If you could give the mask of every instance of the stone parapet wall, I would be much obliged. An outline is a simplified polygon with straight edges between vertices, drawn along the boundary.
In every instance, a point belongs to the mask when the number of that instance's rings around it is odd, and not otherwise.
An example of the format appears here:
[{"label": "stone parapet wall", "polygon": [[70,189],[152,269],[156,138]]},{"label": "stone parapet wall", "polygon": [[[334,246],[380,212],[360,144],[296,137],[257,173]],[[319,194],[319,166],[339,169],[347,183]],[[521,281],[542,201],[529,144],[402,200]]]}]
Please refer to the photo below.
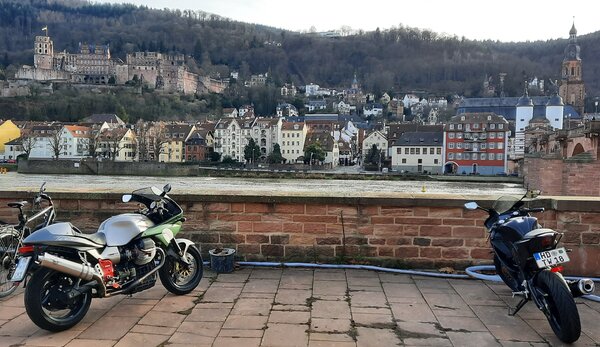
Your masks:
[{"label": "stone parapet wall", "polygon": [[[365,262],[390,266],[403,266],[423,268],[436,268],[447,266],[462,268],[470,264],[490,263],[491,257],[487,233],[482,225],[486,214],[480,211],[466,211],[461,206],[468,200],[460,196],[410,196],[361,198],[326,196],[291,196],[173,195],[183,208],[187,219],[182,234],[200,245],[205,257],[208,250],[219,246],[235,248],[240,259],[249,260],[329,262],[341,261],[358,263]],[[565,232],[563,244],[574,251],[569,254],[573,261],[566,266],[568,273],[595,276],[600,276],[600,199],[584,199],[555,198],[536,200],[535,205],[550,209],[539,216],[541,225]],[[59,220],[69,221],[86,232],[94,232],[101,221],[115,214],[134,211],[135,205],[120,203],[120,194],[108,193],[50,193],[55,200]],[[0,203],[0,219],[15,221],[16,213],[6,206],[6,202],[31,198],[32,193],[18,192],[2,192]],[[474,199],[484,205],[493,202],[493,197],[481,197]]]},{"label": "stone parapet wall", "polygon": [[591,162],[579,162],[560,159],[526,157],[524,165],[524,183],[531,189],[540,189],[544,195],[592,196],[593,197],[600,197],[600,160],[596,160]]}]

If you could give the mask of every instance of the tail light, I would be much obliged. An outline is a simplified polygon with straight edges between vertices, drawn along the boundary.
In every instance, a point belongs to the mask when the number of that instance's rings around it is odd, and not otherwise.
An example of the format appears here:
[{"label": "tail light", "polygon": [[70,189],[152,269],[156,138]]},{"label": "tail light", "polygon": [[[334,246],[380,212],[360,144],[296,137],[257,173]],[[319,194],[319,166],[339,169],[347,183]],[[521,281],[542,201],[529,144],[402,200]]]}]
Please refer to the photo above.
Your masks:
[{"label": "tail light", "polygon": [[547,235],[549,236],[545,236],[541,237],[539,241],[542,248],[546,248],[554,245],[554,243],[555,235]]},{"label": "tail light", "polygon": [[24,254],[33,253],[34,251],[34,246],[32,245],[24,245],[20,247],[19,246],[18,253],[22,255]]},{"label": "tail light", "polygon": [[551,268],[551,272],[557,273],[558,271],[559,273],[562,272],[564,269],[564,267],[559,265],[560,266],[556,266]]}]

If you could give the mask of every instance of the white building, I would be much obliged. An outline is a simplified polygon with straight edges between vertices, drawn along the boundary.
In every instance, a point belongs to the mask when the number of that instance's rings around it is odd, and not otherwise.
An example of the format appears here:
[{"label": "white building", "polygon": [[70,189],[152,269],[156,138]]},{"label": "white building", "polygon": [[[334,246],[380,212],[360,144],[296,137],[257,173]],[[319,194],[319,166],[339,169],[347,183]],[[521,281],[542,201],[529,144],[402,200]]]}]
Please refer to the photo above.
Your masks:
[{"label": "white building", "polygon": [[406,132],[399,137],[391,147],[391,161],[392,169],[397,171],[438,174],[442,173],[443,163],[443,132]]},{"label": "white building", "polygon": [[[275,144],[279,142],[279,135],[281,132],[281,127],[283,120],[280,118],[257,118],[252,125],[251,134],[252,137],[256,143],[260,148],[260,157],[265,160],[267,156],[272,153]],[[248,142],[246,141],[241,149],[243,154],[244,148]],[[243,128],[246,123],[242,123]]]},{"label": "white building", "polygon": [[363,159],[365,158],[374,145],[376,145],[379,151],[385,153],[385,157],[389,156],[388,151],[388,142],[387,138],[384,134],[379,131],[373,131],[365,137],[363,141],[362,152]]},{"label": "white building", "polygon": [[61,150],[61,158],[68,159],[79,159],[90,156],[90,145],[92,137],[91,128],[77,125],[65,125],[61,130],[60,134]]},{"label": "white building", "polygon": [[131,129],[125,128],[116,128],[112,129],[104,129],[97,137],[95,146],[98,157],[104,158],[116,161],[127,161],[131,162],[136,160],[137,144],[135,134]]},{"label": "white building", "polygon": [[319,87],[319,85],[311,83],[310,84],[305,86],[305,95],[308,96],[314,96],[318,95]]},{"label": "white building", "polygon": [[295,122],[283,122],[281,128],[281,139],[279,143],[282,156],[286,159],[286,163],[296,163],[299,157],[304,157],[304,147],[307,131],[308,133],[308,128],[305,123]]},{"label": "white building", "polygon": [[406,107],[408,108],[414,105],[415,104],[419,103],[420,99],[419,97],[413,94],[406,94],[403,99],[402,102],[403,100],[404,107]]}]

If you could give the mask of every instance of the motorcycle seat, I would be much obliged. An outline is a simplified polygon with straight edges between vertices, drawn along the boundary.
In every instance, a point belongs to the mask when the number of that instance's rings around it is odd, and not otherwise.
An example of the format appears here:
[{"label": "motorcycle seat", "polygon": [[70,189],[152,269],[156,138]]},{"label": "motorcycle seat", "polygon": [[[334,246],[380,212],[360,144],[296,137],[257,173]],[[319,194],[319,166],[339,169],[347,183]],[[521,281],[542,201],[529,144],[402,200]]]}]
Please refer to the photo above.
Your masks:
[{"label": "motorcycle seat", "polygon": [[14,208],[21,208],[29,203],[26,201],[20,201],[18,202],[11,202],[7,204],[9,207]]},{"label": "motorcycle seat", "polygon": [[538,229],[535,229],[527,233],[523,236],[523,240],[528,240],[534,238],[543,234],[548,234],[548,233],[552,234],[557,233],[553,230],[548,228],[542,228]]},{"label": "motorcycle seat", "polygon": [[91,234],[86,234],[82,232],[76,227],[72,225],[71,226],[72,228],[75,233],[76,236],[85,238],[91,241],[101,245],[106,245],[106,239],[104,234],[99,232],[98,232]]}]

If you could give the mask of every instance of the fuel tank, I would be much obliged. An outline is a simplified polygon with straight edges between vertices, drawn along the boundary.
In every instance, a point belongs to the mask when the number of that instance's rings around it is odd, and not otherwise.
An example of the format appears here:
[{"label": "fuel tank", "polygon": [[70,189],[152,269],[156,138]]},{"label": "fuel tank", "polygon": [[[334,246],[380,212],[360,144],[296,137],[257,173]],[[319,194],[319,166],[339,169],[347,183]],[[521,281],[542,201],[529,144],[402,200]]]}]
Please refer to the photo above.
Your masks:
[{"label": "fuel tank", "polygon": [[155,225],[149,218],[141,214],[133,213],[127,213],[114,216],[109,218],[103,222],[98,229],[98,233],[103,234],[106,239],[106,243],[108,247],[117,246],[121,246],[127,244],[134,238],[149,228]]},{"label": "fuel tank", "polygon": [[63,222],[65,223],[56,223],[40,229],[28,236],[23,242],[27,244],[40,244],[52,246],[60,246],[79,249],[83,250],[103,247],[105,243],[104,236],[97,233],[89,235],[87,234],[83,234],[77,230],[69,223]]},{"label": "fuel tank", "polygon": [[512,244],[524,238],[526,234],[535,229],[541,228],[537,222],[537,218],[528,216],[524,216],[512,218],[507,222],[502,224],[494,229],[491,234],[491,242],[497,253],[506,264],[515,263],[512,259],[513,255],[513,249]]}]

